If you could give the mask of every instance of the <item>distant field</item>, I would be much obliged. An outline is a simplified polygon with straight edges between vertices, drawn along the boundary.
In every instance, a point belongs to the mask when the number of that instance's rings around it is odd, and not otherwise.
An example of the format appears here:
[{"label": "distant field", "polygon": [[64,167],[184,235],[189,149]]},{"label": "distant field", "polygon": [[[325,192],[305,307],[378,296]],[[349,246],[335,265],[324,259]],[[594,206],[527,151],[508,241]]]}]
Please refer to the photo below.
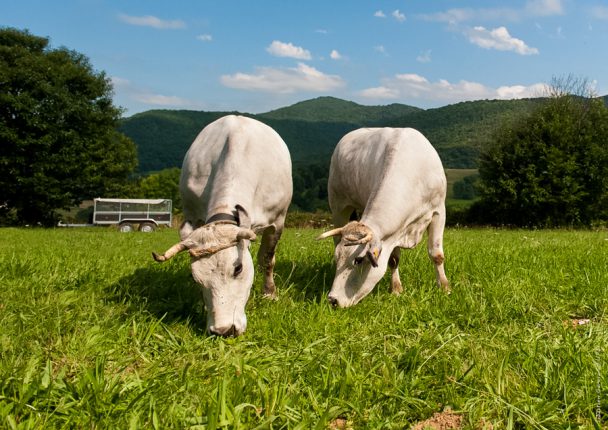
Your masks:
[{"label": "distant field", "polygon": [[448,222],[450,217],[449,218],[450,209],[467,209],[475,201],[473,200],[454,199],[454,183],[468,176],[478,173],[478,169],[445,169],[447,181],[447,192],[446,205],[448,208]]},{"label": "distant field", "polygon": [[479,171],[476,169],[445,169],[446,177],[447,178],[448,194],[447,192],[448,199],[453,197],[453,187],[454,183],[464,178],[464,177],[474,175]]},{"label": "distant field", "polygon": [[233,429],[314,429],[419,429],[442,417],[466,429],[600,429],[608,425],[608,304],[608,232],[448,229],[445,236],[446,268],[453,292],[449,297],[435,287],[433,270],[423,246],[403,252],[400,269],[405,291],[399,298],[390,294],[388,275],[363,302],[350,309],[332,309],[325,300],[334,274],[331,241],[315,242],[316,229],[288,229],[279,245],[276,270],[279,299],[275,303],[261,298],[262,278],[258,272],[247,311],[249,323],[246,334],[236,339],[209,338],[204,332],[204,316],[199,293],[190,275],[186,254],[161,265],[152,261],[150,251],[163,251],[177,240],[176,230],[126,234],[103,228],[73,229],[0,229],[0,428]]}]

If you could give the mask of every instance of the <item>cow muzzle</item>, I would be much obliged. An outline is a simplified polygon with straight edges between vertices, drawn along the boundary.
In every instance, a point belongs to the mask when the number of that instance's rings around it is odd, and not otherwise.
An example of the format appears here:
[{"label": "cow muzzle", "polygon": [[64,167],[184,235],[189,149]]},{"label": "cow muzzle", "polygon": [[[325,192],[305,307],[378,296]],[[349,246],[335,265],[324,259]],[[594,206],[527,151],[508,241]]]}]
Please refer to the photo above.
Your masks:
[{"label": "cow muzzle", "polygon": [[225,327],[210,327],[208,332],[212,335],[224,337],[235,337],[241,334],[242,332],[238,331],[235,325],[231,325],[233,326]]}]

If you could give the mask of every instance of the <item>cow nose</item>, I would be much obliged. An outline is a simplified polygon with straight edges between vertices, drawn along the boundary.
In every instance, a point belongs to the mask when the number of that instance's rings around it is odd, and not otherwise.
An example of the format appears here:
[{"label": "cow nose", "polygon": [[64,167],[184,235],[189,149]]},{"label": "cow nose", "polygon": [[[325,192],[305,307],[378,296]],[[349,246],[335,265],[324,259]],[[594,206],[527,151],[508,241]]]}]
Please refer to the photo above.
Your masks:
[{"label": "cow nose", "polygon": [[330,295],[328,295],[328,300],[329,302],[334,308],[338,306],[338,300],[334,297]]},{"label": "cow nose", "polygon": [[234,325],[230,326],[231,327],[221,329],[211,328],[209,330],[212,335],[220,336],[225,337],[232,337],[236,336],[237,331],[235,326]]}]

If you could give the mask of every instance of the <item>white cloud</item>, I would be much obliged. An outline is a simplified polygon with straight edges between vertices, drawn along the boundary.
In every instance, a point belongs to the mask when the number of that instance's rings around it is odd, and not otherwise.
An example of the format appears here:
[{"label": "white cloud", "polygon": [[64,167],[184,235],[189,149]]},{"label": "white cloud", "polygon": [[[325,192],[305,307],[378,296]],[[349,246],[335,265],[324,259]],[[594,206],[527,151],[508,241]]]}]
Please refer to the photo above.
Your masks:
[{"label": "white cloud", "polygon": [[315,32],[321,34],[328,34],[328,30],[324,29],[316,29]]},{"label": "white cloud", "polygon": [[114,89],[119,88],[123,88],[127,87],[131,84],[129,80],[119,77],[111,77],[111,82]]},{"label": "white cloud", "polygon": [[591,10],[592,17],[596,19],[604,20],[608,20],[608,6],[601,6],[600,5],[593,7]]},{"label": "white cloud", "polygon": [[334,90],[344,86],[345,84],[341,77],[334,75],[327,75],[312,67],[300,62],[296,68],[283,68],[263,67],[257,68],[255,74],[237,73],[230,75],[225,75],[221,76],[221,83],[227,87],[255,91],[261,91],[285,94],[300,91],[325,92]]},{"label": "white cloud", "polygon": [[504,86],[497,88],[488,87],[480,83],[463,80],[456,83],[452,83],[444,79],[432,82],[422,76],[415,74],[398,74],[390,78],[383,79],[380,86],[365,89],[359,92],[359,96],[372,100],[394,99],[409,100],[420,100],[433,103],[451,103],[469,100],[492,99],[508,99],[532,97],[536,97],[543,94],[544,84]]},{"label": "white cloud", "polygon": [[386,16],[382,10],[377,10],[374,14],[375,17],[384,18],[386,18]]},{"label": "white cloud", "polygon": [[531,16],[545,16],[562,15],[564,11],[562,3],[562,0],[529,0],[525,6],[524,13]]},{"label": "white cloud", "polygon": [[421,63],[427,63],[431,62],[431,50],[428,50],[423,53],[422,53],[418,56],[417,56],[416,60]]},{"label": "white cloud", "polygon": [[557,15],[561,15],[564,13],[563,0],[528,0],[522,8],[510,8],[506,7],[500,8],[481,8],[477,9],[469,8],[455,8],[445,11],[432,14],[425,14],[418,16],[426,20],[456,24],[473,21],[494,21],[498,20],[503,21],[519,21],[524,19]]},{"label": "white cloud", "polygon": [[400,94],[398,90],[389,88],[382,86],[378,87],[375,87],[362,90],[359,94],[363,97],[371,99],[394,99],[398,98]]},{"label": "white cloud", "polygon": [[311,60],[311,53],[307,50],[301,47],[295,46],[291,43],[286,43],[275,40],[267,47],[267,51],[272,55],[279,57],[286,57],[298,59],[303,60]]},{"label": "white cloud", "polygon": [[111,82],[117,96],[120,96],[126,99],[147,105],[149,107],[164,107],[197,108],[201,107],[200,103],[180,97],[158,94],[137,86],[127,79],[119,77],[112,77]]},{"label": "white cloud", "polygon": [[131,16],[124,14],[119,14],[119,19],[124,22],[131,25],[152,27],[158,29],[181,29],[186,27],[186,25],[183,21],[179,20],[163,20],[154,16]]},{"label": "white cloud", "polygon": [[538,83],[540,84],[534,84],[530,86],[517,85],[511,86],[502,86],[496,89],[497,94],[499,99],[515,99],[535,97],[539,97],[547,93],[547,85]]},{"label": "white cloud", "polygon": [[378,45],[374,47],[374,50],[378,52],[383,54],[388,55],[384,46],[382,45]]},{"label": "white cloud", "polygon": [[430,21],[443,22],[448,23],[453,25],[474,20],[480,21],[484,21],[500,19],[505,19],[512,20],[516,19],[516,14],[514,10],[510,9],[482,9],[460,8],[457,8],[432,14],[419,15],[422,19]]},{"label": "white cloud", "polygon": [[156,106],[176,107],[181,106],[191,105],[192,104],[189,100],[175,96],[169,96],[158,94],[146,94],[142,93],[134,96],[134,99],[140,102],[151,105]]},{"label": "white cloud", "polygon": [[209,42],[213,40],[212,35],[208,34],[201,34],[196,37],[197,39],[205,42]]},{"label": "white cloud", "polygon": [[538,49],[527,46],[524,41],[511,36],[505,27],[500,27],[490,30],[487,29],[481,26],[478,26],[471,29],[467,30],[466,34],[468,37],[470,42],[485,49],[494,49],[504,51],[513,51],[521,55],[531,55],[539,53]]},{"label": "white cloud", "polygon": [[427,84],[428,80],[425,78],[419,75],[415,74],[399,74],[395,75],[395,77],[400,80],[404,82],[409,82],[413,84]]},{"label": "white cloud", "polygon": [[333,60],[338,60],[342,59],[342,55],[336,50],[335,49],[331,51],[330,56]]},{"label": "white cloud", "polygon": [[406,20],[406,16],[398,10],[396,10],[392,12],[392,15],[397,21],[402,22]]}]

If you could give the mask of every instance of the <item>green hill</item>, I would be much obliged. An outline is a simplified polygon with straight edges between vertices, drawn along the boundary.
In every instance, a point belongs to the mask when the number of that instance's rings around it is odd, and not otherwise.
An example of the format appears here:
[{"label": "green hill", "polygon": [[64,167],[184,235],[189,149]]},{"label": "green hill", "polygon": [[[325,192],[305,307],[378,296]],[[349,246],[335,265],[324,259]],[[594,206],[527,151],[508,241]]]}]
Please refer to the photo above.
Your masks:
[{"label": "green hill", "polygon": [[[306,101],[284,108],[258,115],[243,114],[256,118],[274,128],[286,142],[290,149],[294,165],[301,165],[329,158],[335,145],[344,134],[359,127],[383,124],[410,113],[423,110],[414,107],[396,104],[385,106],[365,106],[331,97],[321,97],[316,99]],[[139,171],[143,173],[161,170],[168,167],[180,167],[185,153],[196,136],[206,125],[224,115],[237,112],[214,112],[175,110],[151,110],[121,120],[120,130],[138,145]]]},{"label": "green hill", "polygon": [[[258,115],[248,115],[268,124],[280,134],[289,147],[294,165],[303,167],[312,164],[327,164],[334,147],[344,134],[359,127],[370,126],[382,126],[413,127],[425,134],[437,149],[446,168],[475,168],[478,150],[487,143],[496,128],[520,115],[530,111],[538,103],[538,99],[500,101],[496,100],[467,102],[426,110],[399,104],[383,106],[365,106],[331,97],[321,97]],[[205,125],[230,112],[212,112],[176,110],[152,110],[123,119],[119,129],[138,144],[139,171],[143,173],[160,170],[170,167],[180,167],[186,151],[196,136]]]},{"label": "green hill", "polygon": [[229,113],[227,112],[213,112],[178,110],[152,110],[137,114],[122,120],[118,129],[135,142],[138,150],[139,172],[144,173],[160,170],[171,167],[181,167],[182,162],[185,154],[194,139],[206,125]]},{"label": "green hill", "polygon": [[422,109],[402,104],[394,104],[382,106],[364,106],[353,102],[331,97],[320,97],[318,98],[297,103],[291,106],[282,108],[259,115],[259,117],[269,119],[294,120],[312,122],[331,122],[361,124],[379,124],[417,112],[423,111]]},{"label": "green hill", "polygon": [[480,149],[489,143],[495,130],[530,112],[540,103],[542,99],[521,99],[519,100],[485,100],[464,102],[414,113],[390,122],[386,125],[394,127],[412,127],[422,132],[436,148],[440,155],[446,168],[473,168]]},{"label": "green hill", "polygon": [[[459,103],[439,108],[424,110],[405,105],[396,104],[385,106],[365,106],[331,97],[321,97],[258,115],[244,114],[258,119],[274,128],[289,146],[294,167],[293,171],[294,191],[292,207],[307,211],[313,211],[320,208],[327,209],[327,178],[330,158],[335,146],[343,135],[359,127],[374,126],[413,127],[424,133],[438,151],[446,169],[475,169],[479,150],[491,141],[494,130],[528,113],[538,105],[542,99],[511,100],[485,100]],[[119,129],[137,143],[140,173],[147,173],[173,167],[181,167],[183,158],[192,141],[207,124],[227,114],[236,112],[213,112],[177,110],[152,110],[122,119]],[[601,97],[608,105],[608,96]]]}]

